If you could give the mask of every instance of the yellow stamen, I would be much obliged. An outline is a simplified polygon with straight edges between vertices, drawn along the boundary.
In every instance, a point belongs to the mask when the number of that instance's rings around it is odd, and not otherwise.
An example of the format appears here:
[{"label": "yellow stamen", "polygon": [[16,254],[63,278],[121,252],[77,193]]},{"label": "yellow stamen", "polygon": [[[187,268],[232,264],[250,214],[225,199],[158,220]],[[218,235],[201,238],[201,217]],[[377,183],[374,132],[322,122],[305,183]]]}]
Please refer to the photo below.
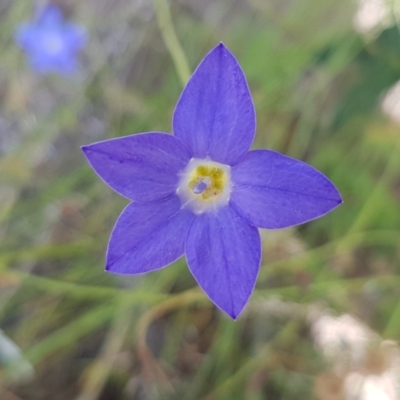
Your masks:
[{"label": "yellow stamen", "polygon": [[210,212],[215,210],[228,204],[230,197],[232,187],[231,183],[230,166],[213,161],[209,159],[200,159],[192,158],[189,162],[184,170],[180,174],[180,179],[176,193],[181,199],[182,203],[182,207],[189,208],[196,214],[200,215],[205,212]]},{"label": "yellow stamen", "polygon": [[212,165],[200,165],[192,171],[188,184],[189,188],[192,190],[201,182],[208,182],[206,189],[197,195],[202,198],[201,199],[206,201],[215,199],[217,197],[222,193],[227,183],[228,179],[226,172],[223,169],[211,164]]}]

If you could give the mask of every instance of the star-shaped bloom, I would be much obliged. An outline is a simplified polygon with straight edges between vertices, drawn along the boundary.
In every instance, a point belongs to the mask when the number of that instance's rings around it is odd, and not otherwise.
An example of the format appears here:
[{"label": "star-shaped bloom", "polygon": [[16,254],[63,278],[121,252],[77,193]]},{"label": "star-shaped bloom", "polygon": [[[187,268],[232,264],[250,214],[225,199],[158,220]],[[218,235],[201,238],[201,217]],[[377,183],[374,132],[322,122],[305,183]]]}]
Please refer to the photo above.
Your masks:
[{"label": "star-shaped bloom", "polygon": [[249,150],[255,135],[255,111],[245,76],[233,54],[221,43],[203,59],[186,86],[177,104],[173,118],[173,135],[160,132],[142,133],[83,146],[83,150],[93,169],[115,191],[131,200],[118,219],[108,245],[106,270],[118,274],[142,274],[165,267],[185,254],[190,271],[203,290],[218,307],[235,319],[245,306],[254,288],[261,263],[261,243],[258,228],[279,229],[303,223],[324,215],[340,204],[342,200],[337,189],[324,175],[305,163],[270,150]]},{"label": "star-shaped bloom", "polygon": [[49,5],[42,10],[35,20],[28,22],[22,23],[17,29],[15,33],[15,41],[22,49],[26,54],[30,65],[35,71],[45,74],[53,72],[61,74],[73,74],[77,69],[77,52],[85,46],[87,39],[86,31],[83,27],[66,21],[58,7],[54,5]]}]

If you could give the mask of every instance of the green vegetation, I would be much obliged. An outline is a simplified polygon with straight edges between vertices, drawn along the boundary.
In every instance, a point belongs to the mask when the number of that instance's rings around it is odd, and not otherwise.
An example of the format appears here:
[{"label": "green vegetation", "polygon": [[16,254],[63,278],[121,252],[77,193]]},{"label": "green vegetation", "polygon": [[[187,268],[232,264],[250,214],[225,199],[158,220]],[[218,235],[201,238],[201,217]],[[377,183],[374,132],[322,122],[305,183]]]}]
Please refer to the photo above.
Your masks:
[{"label": "green vegetation", "polygon": [[[384,339],[400,339],[400,93],[397,102],[397,120],[382,111],[383,97],[400,78],[400,34],[394,9],[389,3],[389,23],[363,36],[352,26],[357,4],[344,0],[265,1],[261,0],[175,1],[153,0],[59,2],[73,19],[86,26],[91,40],[81,55],[81,69],[75,77],[40,76],[28,69],[23,55],[13,43],[13,31],[20,22],[30,18],[30,2],[5,0],[0,9],[0,328],[21,348],[24,370],[4,359],[0,342],[0,399],[57,399],[242,400],[310,400],[316,395],[316,382],[330,366],[313,346],[309,314],[316,308],[338,314],[352,313]],[[341,192],[345,203],[329,215],[295,229],[263,232],[263,262],[255,293],[245,311],[235,323],[216,309],[197,286],[182,259],[173,266],[145,276],[119,277],[104,273],[104,255],[111,228],[126,202],[98,179],[86,163],[79,146],[99,140],[145,131],[170,131],[173,108],[188,74],[211,47],[222,40],[235,54],[246,73],[255,103],[258,121],[256,147],[268,147],[308,162],[331,178]],[[23,374],[30,362],[36,372],[33,377]]]}]

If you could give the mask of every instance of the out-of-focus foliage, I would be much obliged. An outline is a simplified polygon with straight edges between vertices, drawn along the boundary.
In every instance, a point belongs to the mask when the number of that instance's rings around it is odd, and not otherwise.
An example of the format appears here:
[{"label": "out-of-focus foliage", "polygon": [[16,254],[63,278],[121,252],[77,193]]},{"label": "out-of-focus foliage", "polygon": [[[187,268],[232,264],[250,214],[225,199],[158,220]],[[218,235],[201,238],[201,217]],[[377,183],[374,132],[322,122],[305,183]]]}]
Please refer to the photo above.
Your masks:
[{"label": "out-of-focus foliage", "polygon": [[[398,340],[400,333],[400,128],[396,118],[382,112],[381,103],[387,91],[400,79],[400,36],[393,2],[388,5],[388,22],[368,33],[358,33],[353,25],[358,3],[347,0],[172,0],[169,9],[174,26],[169,25],[168,8],[163,0],[57,0],[65,15],[88,29],[89,43],[81,56],[79,71],[73,77],[39,76],[30,70],[22,53],[13,42],[13,32],[20,22],[29,19],[33,10],[29,1],[1,0],[0,5],[0,325],[7,345],[13,342],[22,350],[16,353],[20,364],[4,362],[0,343],[1,399],[55,400],[128,399],[230,399],[342,399],[345,376],[353,383],[358,379],[350,374],[353,363],[338,371],[315,343],[315,318],[329,308],[332,314],[353,314],[374,332],[369,337]],[[179,59],[179,42],[190,69],[220,40],[234,52],[247,76],[254,97],[258,120],[256,147],[268,147],[307,161],[332,179],[343,195],[344,205],[325,217],[295,229],[263,232],[263,263],[255,292],[245,312],[235,323],[221,314],[198,288],[182,259],[173,266],[145,276],[119,278],[103,272],[104,251],[113,223],[127,202],[104,185],[86,164],[78,146],[103,139],[151,130],[170,131],[172,111],[182,88]],[[18,373],[18,365],[33,367],[35,375]],[[361,368],[372,368],[369,355]],[[169,41],[174,28],[178,41]]]}]

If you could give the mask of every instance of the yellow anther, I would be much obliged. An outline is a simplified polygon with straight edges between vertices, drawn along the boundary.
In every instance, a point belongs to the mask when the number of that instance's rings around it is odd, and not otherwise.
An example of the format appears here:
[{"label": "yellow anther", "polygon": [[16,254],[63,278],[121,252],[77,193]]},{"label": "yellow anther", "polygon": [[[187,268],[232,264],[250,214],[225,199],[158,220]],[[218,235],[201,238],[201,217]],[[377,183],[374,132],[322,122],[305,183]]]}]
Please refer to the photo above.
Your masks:
[{"label": "yellow anther", "polygon": [[189,208],[196,214],[201,214],[205,212],[214,211],[221,207],[225,206],[229,202],[232,186],[231,181],[230,166],[213,161],[209,159],[200,159],[192,158],[189,162],[184,170],[180,174],[180,178],[176,193],[181,199],[182,203],[182,207]]},{"label": "yellow anther", "polygon": [[214,199],[221,194],[228,180],[227,174],[223,169],[211,164],[212,165],[200,165],[192,171],[188,185],[189,185],[189,188],[193,190],[200,182],[207,182],[207,186],[204,191],[203,191],[197,195],[202,198],[201,199],[206,201]]}]

